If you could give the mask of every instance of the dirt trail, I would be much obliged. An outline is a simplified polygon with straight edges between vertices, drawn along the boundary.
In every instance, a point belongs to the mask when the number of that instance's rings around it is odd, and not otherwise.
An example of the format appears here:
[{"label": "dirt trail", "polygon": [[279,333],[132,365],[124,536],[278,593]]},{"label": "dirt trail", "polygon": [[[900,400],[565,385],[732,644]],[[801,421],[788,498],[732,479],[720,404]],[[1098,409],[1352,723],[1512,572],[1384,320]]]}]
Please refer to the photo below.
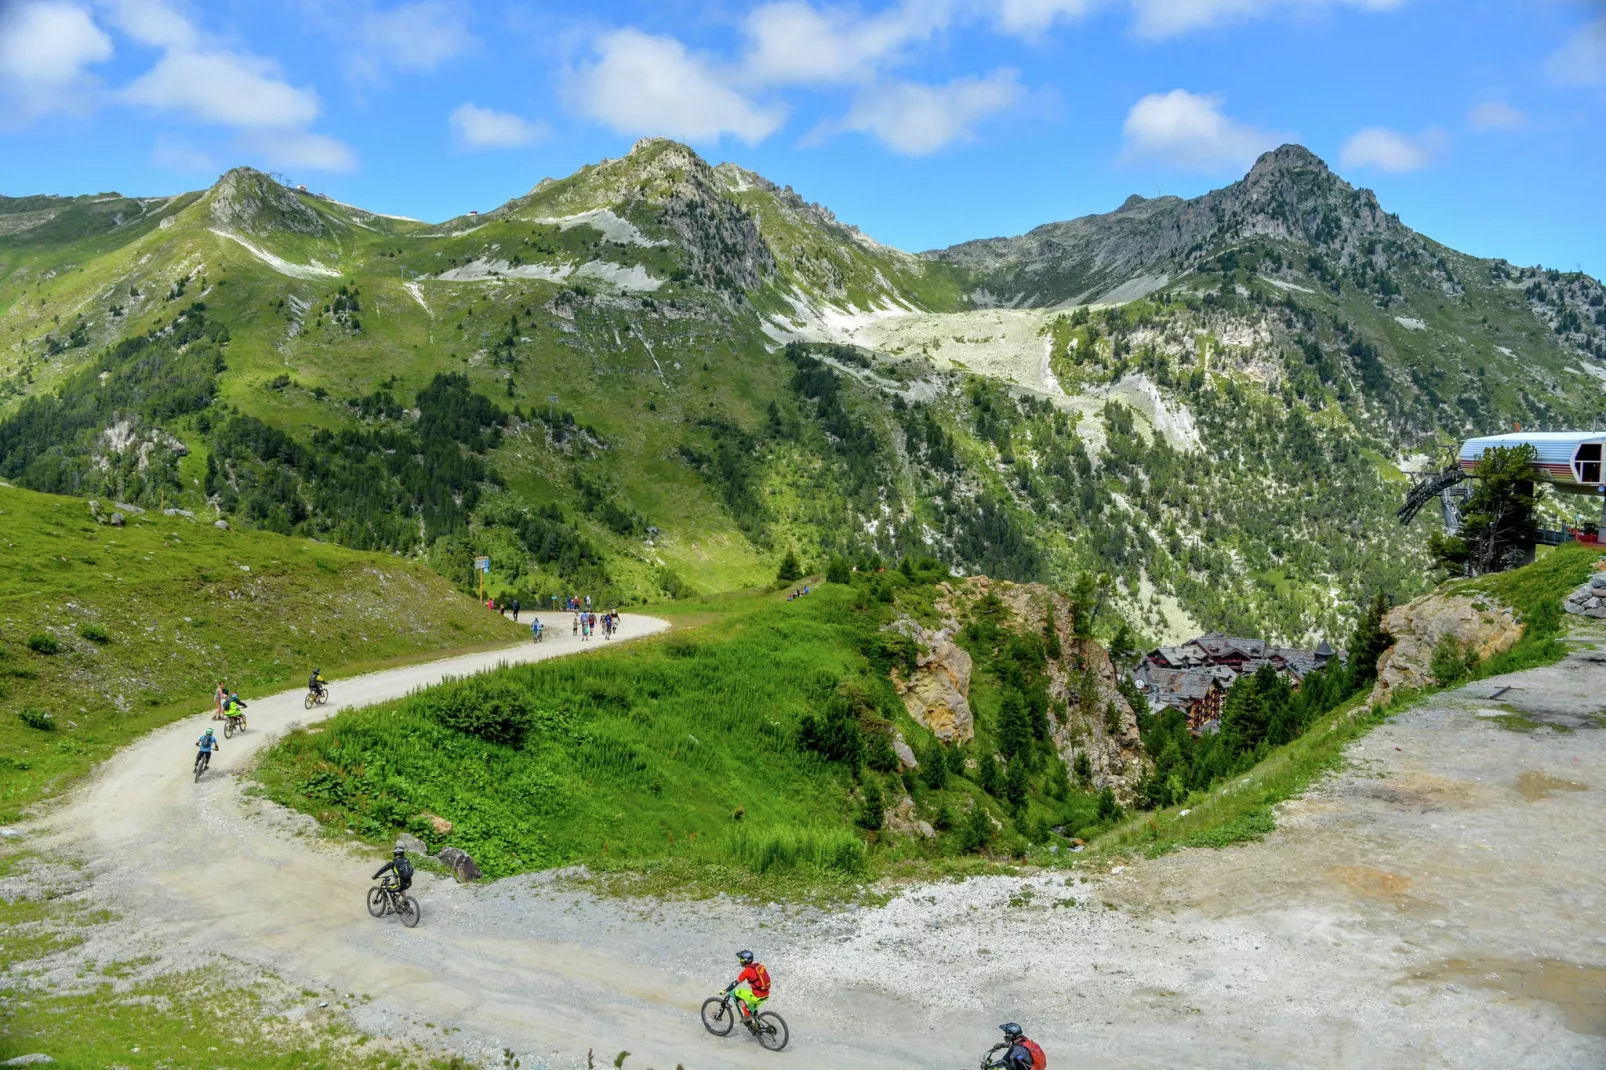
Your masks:
[{"label": "dirt trail", "polygon": [[[1058,873],[912,887],[884,907],[828,913],[780,906],[599,900],[536,876],[465,887],[425,877],[417,886],[426,913],[418,930],[368,918],[359,901],[379,860],[312,843],[241,793],[233,769],[274,730],[307,718],[295,693],[252,704],[252,733],[230,747],[200,786],[188,782],[188,752],[200,719],[153,734],[116,758],[81,796],[50,819],[49,839],[89,861],[97,890],[138,922],[136,937],[171,957],[211,947],[299,982],[373,997],[352,1013],[366,1032],[433,1036],[422,1023],[457,1029],[444,1044],[499,1064],[504,1045],[532,1066],[581,1067],[590,1048],[603,1066],[625,1049],[634,1067],[970,1067],[1005,1019],[1022,1020],[1060,1066],[1585,1068],[1606,1064],[1606,733],[1597,730],[1606,693],[1606,656],[1581,646],[1563,663],[1439,695],[1382,726],[1352,748],[1353,767],[1280,810],[1278,831],[1262,843],[1221,851],[1185,851],[1085,881]],[[772,1056],[745,1037],[710,1038],[695,1021],[699,1001],[729,978],[732,952],[745,945],[760,951],[777,978],[775,1006],[794,1027],[789,1052]],[[332,685],[339,702],[375,701],[471,666],[460,659]],[[534,655],[556,654],[577,645],[563,636]],[[651,623],[627,616],[625,635],[641,635]]]}]

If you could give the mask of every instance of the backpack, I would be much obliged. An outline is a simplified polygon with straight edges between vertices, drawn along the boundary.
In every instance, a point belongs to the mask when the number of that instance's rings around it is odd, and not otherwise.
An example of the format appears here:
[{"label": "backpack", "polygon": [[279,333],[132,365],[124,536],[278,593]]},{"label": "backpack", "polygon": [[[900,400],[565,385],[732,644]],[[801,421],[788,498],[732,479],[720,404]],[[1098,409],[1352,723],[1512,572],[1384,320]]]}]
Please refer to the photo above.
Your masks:
[{"label": "backpack", "polygon": [[414,867],[405,856],[395,863],[394,869],[398,877],[404,880],[409,879],[414,875]]},{"label": "backpack", "polygon": [[770,989],[771,982],[769,973],[766,967],[761,964],[755,964],[754,969],[757,975],[756,983],[753,986],[755,993],[761,992],[767,995]]},{"label": "backpack", "polygon": [[1017,1043],[1028,1051],[1032,1060],[1031,1066],[1032,1070],[1046,1070],[1047,1065],[1046,1056],[1040,1046],[1034,1041],[1022,1036]]}]

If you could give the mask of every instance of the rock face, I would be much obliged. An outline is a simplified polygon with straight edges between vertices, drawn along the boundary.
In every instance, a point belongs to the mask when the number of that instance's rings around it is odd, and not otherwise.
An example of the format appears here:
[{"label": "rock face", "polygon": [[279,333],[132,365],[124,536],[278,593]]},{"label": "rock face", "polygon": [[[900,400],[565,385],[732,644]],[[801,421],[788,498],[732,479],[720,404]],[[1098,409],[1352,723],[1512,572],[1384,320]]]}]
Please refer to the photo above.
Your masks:
[{"label": "rock face", "polygon": [[1481,660],[1508,651],[1523,634],[1523,626],[1515,620],[1512,611],[1484,596],[1453,595],[1434,592],[1387,612],[1382,626],[1396,641],[1379,659],[1377,681],[1369,701],[1373,703],[1387,702],[1396,690],[1426,687],[1436,683],[1431,666],[1434,649],[1448,636]]},{"label": "rock face", "polygon": [[927,631],[915,621],[900,620],[892,627],[915,641],[918,649],[916,670],[907,681],[897,669],[893,669],[892,680],[910,715],[946,743],[967,744],[974,736],[974,719],[968,698],[973,663],[970,655],[951,640],[956,627]]},{"label": "rock face", "polygon": [[444,847],[437,855],[438,860],[452,871],[460,882],[468,883],[480,878],[483,874],[479,867],[467,853],[456,847]]},{"label": "rock face", "polygon": [[1046,664],[1052,708],[1059,712],[1051,718],[1052,741],[1062,760],[1073,769],[1080,755],[1086,755],[1093,789],[1111,788],[1122,802],[1128,802],[1148,769],[1134,712],[1117,688],[1117,674],[1105,650],[1094,641],[1071,635],[1072,614],[1068,600],[1043,585],[994,582],[983,576],[941,586],[936,611],[943,616],[942,627],[931,631],[906,618],[888,627],[915,640],[917,669],[907,681],[896,668],[891,677],[910,715],[945,743],[964,744],[974,738],[974,716],[967,698],[973,665],[970,655],[953,642],[961,618],[968,617],[990,593],[1007,609],[1006,627],[1022,633],[1041,635],[1052,607],[1062,654]]},{"label": "rock face", "polygon": [[889,833],[919,836],[928,839],[934,838],[936,834],[932,825],[915,817],[916,807],[912,798],[906,795],[901,798],[895,807],[884,811],[884,827]]},{"label": "rock face", "polygon": [[213,223],[224,229],[260,236],[282,231],[310,235],[323,235],[327,229],[321,217],[298,196],[267,175],[242,166],[228,172],[213,186],[210,212]]},{"label": "rock face", "polygon": [[1565,600],[1564,607],[1567,612],[1597,619],[1606,619],[1606,571],[1597,571],[1590,579],[1570,594]]}]

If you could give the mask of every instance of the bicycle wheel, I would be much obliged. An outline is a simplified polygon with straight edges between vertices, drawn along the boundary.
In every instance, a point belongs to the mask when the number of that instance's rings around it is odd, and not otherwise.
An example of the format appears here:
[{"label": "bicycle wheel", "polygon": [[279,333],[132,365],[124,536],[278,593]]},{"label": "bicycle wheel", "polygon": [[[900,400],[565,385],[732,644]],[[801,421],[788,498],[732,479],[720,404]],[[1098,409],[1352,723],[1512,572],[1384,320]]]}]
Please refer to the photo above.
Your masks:
[{"label": "bicycle wheel", "polygon": [[310,691],[304,698],[304,709],[309,710],[312,708],[315,702],[315,695]]},{"label": "bicycle wheel", "polygon": [[762,1012],[756,1016],[755,1033],[761,1045],[769,1051],[781,1051],[786,1045],[789,1038],[788,1029],[783,1019],[773,1012]]},{"label": "bicycle wheel", "polygon": [[402,923],[409,928],[416,927],[421,917],[421,909],[415,897],[409,896],[402,902],[398,910]]},{"label": "bicycle wheel", "polygon": [[376,886],[371,888],[367,894],[367,907],[370,914],[376,918],[380,917],[385,913],[386,903],[386,896],[384,890],[380,887]]},{"label": "bicycle wheel", "polygon": [[735,1016],[730,1005],[726,1000],[716,997],[711,997],[702,1004],[701,1016],[704,1026],[711,1034],[722,1037],[729,1035],[735,1025]]},{"label": "bicycle wheel", "polygon": [[318,693],[317,705],[324,705],[328,700],[329,694],[326,688]]},{"label": "bicycle wheel", "polygon": [[234,733],[234,721],[231,719],[226,721],[224,731],[225,738],[231,738]]},{"label": "bicycle wheel", "polygon": [[209,763],[209,758],[204,751],[196,760],[194,772],[194,781],[198,782]]}]

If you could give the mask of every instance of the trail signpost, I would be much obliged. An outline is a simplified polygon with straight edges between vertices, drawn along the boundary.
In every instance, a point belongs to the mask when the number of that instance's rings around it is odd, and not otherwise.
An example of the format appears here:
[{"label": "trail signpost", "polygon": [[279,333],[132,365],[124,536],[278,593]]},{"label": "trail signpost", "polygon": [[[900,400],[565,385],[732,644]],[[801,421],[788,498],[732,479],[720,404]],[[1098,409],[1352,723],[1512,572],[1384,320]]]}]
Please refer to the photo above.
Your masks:
[{"label": "trail signpost", "polygon": [[475,570],[479,575],[479,596],[482,603],[484,602],[484,577],[488,573],[490,566],[490,560],[488,556],[475,557],[474,566]]}]

